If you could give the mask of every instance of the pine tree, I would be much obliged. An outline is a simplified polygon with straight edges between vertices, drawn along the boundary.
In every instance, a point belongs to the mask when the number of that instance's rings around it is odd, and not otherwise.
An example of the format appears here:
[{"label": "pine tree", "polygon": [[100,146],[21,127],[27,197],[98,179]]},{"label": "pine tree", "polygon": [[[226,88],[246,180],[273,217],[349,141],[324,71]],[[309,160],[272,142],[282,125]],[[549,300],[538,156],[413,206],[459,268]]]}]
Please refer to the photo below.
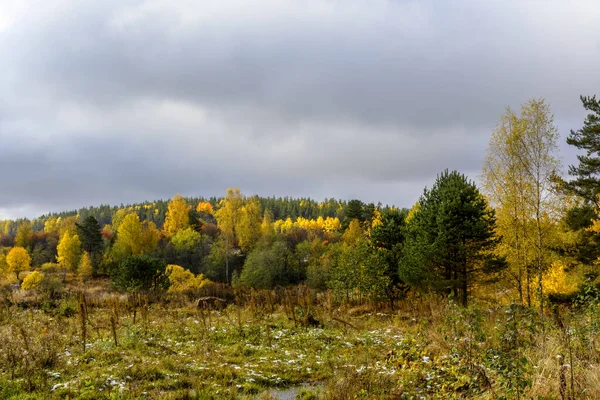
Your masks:
[{"label": "pine tree", "polygon": [[477,273],[482,271],[486,272],[504,266],[503,260],[493,256],[491,252],[499,242],[499,238],[495,235],[496,221],[495,214],[475,185],[463,175],[455,171],[451,172],[446,171],[440,174],[431,190],[425,190],[419,201],[419,207],[408,224],[404,248],[404,255],[400,263],[399,276],[405,283],[428,287],[438,291],[456,294],[462,301],[463,305],[467,305],[468,289],[472,284]]},{"label": "pine tree", "polygon": [[97,220],[94,216],[88,216],[83,222],[82,224],[76,224],[77,232],[81,242],[81,246],[83,250],[91,254],[96,253],[102,252],[103,246],[103,242],[101,232],[101,228]]},{"label": "pine tree", "polygon": [[591,112],[585,119],[582,128],[576,131],[571,130],[567,143],[576,147],[581,150],[586,150],[586,155],[578,155],[579,166],[569,166],[569,175],[573,176],[576,178],[566,184],[567,189],[584,199],[588,205],[594,205],[600,192],[600,101],[594,96],[589,97],[581,96],[580,98],[585,109]]},{"label": "pine tree", "polygon": [[345,212],[342,228],[346,230],[350,224],[352,220],[357,219],[361,224],[365,220],[364,203],[358,199],[354,199],[349,201],[347,206]]}]

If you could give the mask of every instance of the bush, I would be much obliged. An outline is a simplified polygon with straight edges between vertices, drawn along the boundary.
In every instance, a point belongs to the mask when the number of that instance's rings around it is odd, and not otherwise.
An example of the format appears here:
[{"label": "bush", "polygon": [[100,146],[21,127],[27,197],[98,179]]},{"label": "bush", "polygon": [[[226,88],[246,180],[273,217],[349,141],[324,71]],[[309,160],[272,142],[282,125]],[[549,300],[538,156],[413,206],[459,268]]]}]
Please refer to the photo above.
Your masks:
[{"label": "bush", "polygon": [[41,271],[45,273],[57,273],[62,271],[62,269],[59,264],[50,262],[41,265]]},{"label": "bush", "polygon": [[59,316],[66,317],[70,317],[74,316],[77,312],[77,303],[71,298],[63,300],[59,303],[57,308],[56,311],[56,315]]},{"label": "bush", "polygon": [[284,242],[278,241],[269,246],[258,247],[251,252],[246,259],[242,272],[239,278],[239,283],[257,289],[271,289],[278,285],[285,285],[289,283],[289,272],[286,268],[287,245]]},{"label": "bush", "polygon": [[38,271],[34,271],[26,276],[23,281],[22,284],[22,289],[27,290],[37,290],[39,287],[41,283],[44,278],[44,274],[43,273]]},{"label": "bush", "polygon": [[55,275],[51,274],[46,274],[42,280],[39,285],[38,290],[42,296],[48,299],[52,299],[56,298],[59,293],[63,290],[64,286],[62,279]]},{"label": "bush", "polygon": [[131,256],[124,259],[120,262],[116,272],[111,276],[114,286],[118,289],[133,292],[146,292],[150,291],[156,294],[166,291],[169,287],[169,280],[166,272],[167,264],[164,260],[150,256]]},{"label": "bush", "polygon": [[191,297],[195,297],[201,288],[211,283],[211,281],[204,278],[203,274],[194,275],[191,271],[187,270],[180,266],[171,264],[167,266],[166,273],[168,277],[170,285],[168,291],[169,293],[178,294],[185,294]]},{"label": "bush", "polygon": [[21,287],[25,290],[33,290],[39,293],[43,298],[52,299],[56,297],[56,294],[62,290],[64,286],[62,280],[58,277],[49,273],[45,274],[39,271],[35,271],[31,273],[24,279]]}]

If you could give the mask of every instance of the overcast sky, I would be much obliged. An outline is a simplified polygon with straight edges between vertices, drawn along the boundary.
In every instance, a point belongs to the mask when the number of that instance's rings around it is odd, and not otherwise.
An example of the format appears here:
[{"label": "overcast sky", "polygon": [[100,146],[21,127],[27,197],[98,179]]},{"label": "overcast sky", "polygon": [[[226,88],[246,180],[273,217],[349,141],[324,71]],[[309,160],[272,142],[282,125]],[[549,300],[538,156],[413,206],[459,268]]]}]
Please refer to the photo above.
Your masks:
[{"label": "overcast sky", "polygon": [[560,150],[565,166],[573,163],[576,152],[563,142],[570,129],[579,128],[585,115],[578,95],[600,94],[600,1],[456,0],[452,1],[308,0],[146,1],[0,0],[0,218],[35,217],[44,213],[95,205],[170,198],[175,192],[187,196],[223,196],[227,187],[239,187],[245,194],[307,196],[320,200],[332,197],[410,206],[443,168],[455,169],[477,179],[492,130],[508,105],[514,108],[534,97],[544,97],[551,106],[561,135]]}]

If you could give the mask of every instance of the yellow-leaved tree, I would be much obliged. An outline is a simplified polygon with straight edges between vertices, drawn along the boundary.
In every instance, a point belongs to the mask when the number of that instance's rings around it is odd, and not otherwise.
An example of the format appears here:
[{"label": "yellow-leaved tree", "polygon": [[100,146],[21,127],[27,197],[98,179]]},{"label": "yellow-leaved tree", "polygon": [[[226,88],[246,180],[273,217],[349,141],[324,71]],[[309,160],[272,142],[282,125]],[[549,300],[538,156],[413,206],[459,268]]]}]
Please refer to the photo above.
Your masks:
[{"label": "yellow-leaved tree", "polygon": [[518,291],[521,302],[532,304],[532,287],[535,280],[538,303],[543,314],[544,284],[544,272],[550,264],[550,238],[560,219],[561,202],[553,187],[552,178],[560,168],[560,163],[555,154],[558,135],[549,106],[541,99],[533,99],[521,107],[521,114],[518,115],[508,108],[502,117],[499,124],[492,134],[483,169],[483,184],[487,198],[496,211],[498,232],[504,239],[499,249],[509,262],[508,277]]},{"label": "yellow-leaved tree", "polygon": [[113,247],[113,251],[118,259],[133,255],[141,255],[149,253],[155,250],[160,239],[160,233],[153,222],[141,222],[137,214],[133,213],[126,215],[120,223],[117,232],[117,237]]},{"label": "yellow-leaved tree", "polygon": [[82,254],[78,267],[78,271],[79,277],[84,282],[88,280],[92,277],[93,273],[93,267],[88,253],[87,252],[83,252],[83,256]]},{"label": "yellow-leaved tree", "polygon": [[168,291],[169,293],[195,295],[203,287],[211,283],[211,281],[207,279],[206,280],[202,274],[195,275],[190,271],[178,265],[167,265],[166,273],[169,279],[170,285]]},{"label": "yellow-leaved tree", "polygon": [[76,272],[81,256],[81,242],[78,235],[69,231],[65,231],[60,240],[57,247],[57,262],[65,271]]},{"label": "yellow-leaved tree", "polygon": [[224,199],[220,201],[220,207],[214,214],[219,228],[221,232],[221,237],[224,243],[225,257],[225,269],[226,281],[229,282],[229,254],[233,248],[237,238],[235,229],[239,219],[240,210],[244,202],[244,197],[238,188],[233,189],[228,188]]},{"label": "yellow-leaved tree", "polygon": [[44,226],[44,233],[58,233],[61,221],[61,217],[50,217],[45,221]]},{"label": "yellow-leaved tree", "polygon": [[209,202],[203,201],[205,202],[199,202],[199,203],[196,208],[196,211],[201,214],[212,215],[213,215],[214,212],[212,204]]},{"label": "yellow-leaved tree", "polygon": [[246,201],[239,211],[239,215],[236,226],[236,231],[238,240],[238,244],[244,253],[249,253],[254,247],[260,238],[261,234],[261,225],[262,221],[261,206],[257,197],[252,197]]},{"label": "yellow-leaved tree", "polygon": [[336,217],[328,217],[324,220],[323,224],[323,228],[326,233],[333,233],[338,231],[341,227],[341,221]]},{"label": "yellow-leaved tree", "polygon": [[77,224],[78,215],[74,215],[76,216],[72,216],[61,219],[59,229],[59,237],[62,237],[66,231],[73,233],[78,231],[76,226]]},{"label": "yellow-leaved tree", "polygon": [[37,271],[33,271],[33,272],[27,275],[24,279],[22,283],[22,289],[27,290],[35,290],[39,289],[40,285],[42,282],[44,278],[44,274],[41,272]]},{"label": "yellow-leaved tree", "polygon": [[263,240],[270,243],[274,241],[276,234],[273,224],[273,218],[271,213],[267,209],[264,213],[262,222],[260,227],[261,231],[261,235]]},{"label": "yellow-leaved tree", "polygon": [[581,283],[577,276],[571,276],[565,271],[565,267],[561,262],[557,261],[552,263],[549,269],[544,273],[544,282],[546,293],[563,294],[568,294],[576,291]]},{"label": "yellow-leaved tree", "polygon": [[350,246],[354,246],[363,235],[363,230],[360,221],[357,219],[352,219],[348,227],[342,236],[342,238],[345,244]]},{"label": "yellow-leaved tree", "polygon": [[15,239],[15,245],[19,247],[24,247],[22,248],[30,249],[30,247],[33,235],[31,224],[29,220],[25,220],[19,225]]},{"label": "yellow-leaved tree", "polygon": [[383,225],[382,218],[382,212],[376,209],[373,211],[373,215],[371,220],[370,229],[372,229]]},{"label": "yellow-leaved tree", "polygon": [[121,208],[116,211],[113,215],[111,221],[112,229],[116,232],[127,215],[134,213],[134,211],[130,208]]},{"label": "yellow-leaved tree", "polygon": [[6,261],[10,272],[14,272],[18,281],[19,281],[19,274],[20,272],[29,270],[31,267],[31,258],[29,254],[25,248],[17,246],[12,248],[9,252],[6,257]]},{"label": "yellow-leaved tree", "polygon": [[180,230],[186,229],[190,226],[189,217],[189,212],[191,208],[179,194],[176,194],[171,200],[168,205],[165,222],[163,226],[164,231],[168,237],[175,235]]}]

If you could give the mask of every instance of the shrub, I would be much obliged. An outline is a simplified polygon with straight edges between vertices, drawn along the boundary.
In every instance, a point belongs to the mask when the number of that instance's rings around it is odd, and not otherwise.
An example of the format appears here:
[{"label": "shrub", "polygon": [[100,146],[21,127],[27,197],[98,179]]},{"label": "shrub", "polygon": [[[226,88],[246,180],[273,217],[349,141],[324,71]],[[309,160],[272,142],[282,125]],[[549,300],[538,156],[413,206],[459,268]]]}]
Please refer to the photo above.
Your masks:
[{"label": "shrub", "polygon": [[203,274],[194,275],[192,272],[178,265],[167,265],[166,273],[168,277],[170,285],[168,291],[169,293],[178,294],[186,294],[194,297],[201,288],[211,283],[209,279],[204,278]]},{"label": "shrub", "polygon": [[93,268],[91,260],[89,254],[86,252],[84,252],[80,260],[78,267],[78,273],[81,280],[85,282],[86,281],[93,275]]},{"label": "shrub", "polygon": [[22,284],[22,289],[27,290],[37,290],[39,287],[41,283],[44,278],[44,274],[43,273],[38,271],[34,271],[26,276],[23,281]]},{"label": "shrub", "polygon": [[251,252],[246,259],[242,272],[239,278],[239,283],[257,289],[271,289],[276,286],[288,284],[289,280],[289,272],[286,268],[286,258],[288,250],[285,242],[281,241],[277,241],[271,245],[258,247]]},{"label": "shrub", "polygon": [[46,274],[42,280],[39,285],[38,290],[43,297],[48,299],[52,299],[56,298],[58,293],[59,293],[63,290],[64,286],[62,279],[55,275],[50,274]]},{"label": "shrub", "polygon": [[41,271],[45,273],[57,273],[61,271],[61,268],[59,264],[57,263],[48,262],[41,265]]},{"label": "shrub", "polygon": [[131,256],[124,259],[120,262],[116,272],[112,276],[114,286],[118,289],[133,292],[146,292],[150,291],[156,294],[169,289],[169,280],[166,273],[167,263],[159,258],[148,256]]}]

